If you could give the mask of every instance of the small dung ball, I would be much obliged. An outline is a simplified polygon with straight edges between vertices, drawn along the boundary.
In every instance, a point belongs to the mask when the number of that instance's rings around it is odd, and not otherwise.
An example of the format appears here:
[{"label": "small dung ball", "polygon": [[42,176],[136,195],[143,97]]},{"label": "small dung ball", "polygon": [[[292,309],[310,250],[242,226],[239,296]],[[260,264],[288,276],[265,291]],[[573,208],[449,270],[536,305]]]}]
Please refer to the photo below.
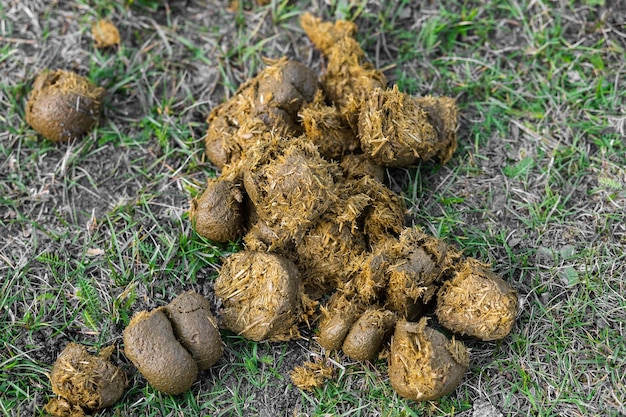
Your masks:
[{"label": "small dung ball", "polygon": [[223,343],[217,326],[217,322],[210,310],[210,303],[205,297],[192,291],[188,291],[175,298],[172,302],[165,306],[164,310],[172,325],[176,337],[186,350],[191,353],[200,370],[206,370],[213,366],[221,357],[223,353]]},{"label": "small dung ball", "polygon": [[273,253],[256,252],[247,250],[233,254],[225,260],[215,284],[215,294],[223,300],[221,319],[226,328],[249,339],[257,341],[265,340],[280,341],[295,339],[300,336],[297,327],[301,314],[301,298],[302,286],[300,274],[293,263],[289,260]]},{"label": "small dung ball", "polygon": [[238,184],[230,179],[209,179],[206,189],[200,197],[192,200],[189,214],[198,234],[212,241],[223,243],[236,240],[242,234],[244,222],[243,209],[243,194]]},{"label": "small dung ball", "polygon": [[95,125],[100,114],[105,92],[103,88],[96,86],[87,79],[72,72],[60,70],[53,71],[43,70],[35,80],[26,108],[25,117],[29,125],[48,140],[56,142],[67,141],[81,137]]},{"label": "small dung ball", "polygon": [[467,259],[461,266],[452,279],[444,283],[437,295],[437,303],[436,314],[439,321],[442,325],[453,332],[477,338],[484,341],[498,340],[507,336],[512,329],[516,318],[518,307],[517,292],[505,281],[479,261],[472,259]]},{"label": "small dung ball", "polygon": [[120,44],[121,41],[119,32],[117,28],[114,24],[109,21],[101,19],[92,26],[92,34],[96,43],[96,48],[106,48],[115,46]]},{"label": "small dung ball", "polygon": [[459,385],[469,365],[469,357],[466,349],[462,343],[454,339],[449,340],[441,333],[427,326],[427,318],[423,318],[418,323],[401,320],[396,324],[396,329],[392,340],[389,367],[388,371],[391,385],[402,397],[417,401],[434,400],[450,393]]},{"label": "small dung ball", "polygon": [[196,380],[198,373],[198,366],[191,355],[176,338],[171,324],[162,308],[158,308],[149,312],[142,311],[133,316],[123,335],[126,355],[150,384],[156,389],[170,395],[175,395],[187,391]]},{"label": "small dung ball", "polygon": [[123,370],[112,363],[108,360],[113,350],[113,346],[103,349],[98,356],[90,355],[83,346],[75,343],[69,343],[56,360],[50,374],[50,380],[53,392],[62,398],[52,399],[46,407],[46,411],[54,415],[59,415],[65,410],[75,413],[83,412],[88,413],[112,406],[121,399],[124,394],[127,384],[127,377]]},{"label": "small dung ball", "polygon": [[342,347],[343,352],[354,360],[367,361],[375,359],[382,348],[383,343],[389,336],[396,321],[395,314],[387,310],[381,309],[369,309],[362,314],[352,327],[346,337]]}]

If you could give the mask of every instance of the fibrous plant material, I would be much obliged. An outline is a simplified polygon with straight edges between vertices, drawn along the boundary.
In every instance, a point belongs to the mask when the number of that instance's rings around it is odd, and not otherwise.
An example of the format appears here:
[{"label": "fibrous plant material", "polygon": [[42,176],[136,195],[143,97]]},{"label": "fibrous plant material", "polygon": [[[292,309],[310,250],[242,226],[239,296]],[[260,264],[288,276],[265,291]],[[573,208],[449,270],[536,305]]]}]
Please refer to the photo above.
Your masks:
[{"label": "fibrous plant material", "polygon": [[442,325],[456,333],[473,337],[486,341],[502,339],[510,333],[516,318],[518,307],[517,292],[506,282],[488,268],[485,264],[473,259],[467,259],[459,268],[452,280],[445,282],[437,295],[437,305],[436,314],[439,321]]},{"label": "fibrous plant material", "polygon": [[213,366],[223,355],[223,343],[218,329],[217,322],[210,310],[210,303],[205,297],[192,291],[188,291],[178,296],[163,308],[172,325],[174,333],[181,344],[192,356],[198,366],[199,370],[206,370]]},{"label": "fibrous plant material", "polygon": [[315,362],[305,361],[302,366],[295,367],[290,373],[290,376],[295,386],[306,391],[312,391],[316,388],[321,387],[326,380],[333,377],[333,368],[320,360]]},{"label": "fibrous plant material", "polygon": [[67,417],[79,417],[112,406],[123,397],[127,385],[127,378],[124,371],[110,362],[109,358],[113,352],[114,346],[110,346],[102,350],[98,356],[90,355],[83,346],[75,343],[69,343],[56,360],[49,376],[53,392],[60,397],[51,399],[45,407],[45,411],[56,416]]},{"label": "fibrous plant material", "polygon": [[333,106],[325,105],[323,93],[319,91],[313,102],[303,106],[299,114],[307,139],[317,147],[320,155],[329,160],[341,160],[345,155],[349,155],[359,148],[360,144],[358,139],[354,133],[345,117]]},{"label": "fibrous plant material", "polygon": [[356,110],[353,104],[363,101],[374,89],[386,87],[386,80],[382,72],[376,69],[367,60],[364,52],[354,37],[357,28],[354,23],[341,20],[334,23],[323,21],[306,12],[301,18],[301,25],[309,38],[328,60],[326,72],[322,76],[321,81],[324,92],[330,101],[342,111],[350,120],[350,113],[345,111],[349,109]]},{"label": "fibrous plant material", "polygon": [[208,128],[205,143],[207,155],[218,169],[241,158],[243,152],[261,138],[266,138],[270,135],[290,137],[302,134],[302,128],[297,119],[299,111],[302,105],[313,100],[318,89],[317,75],[303,64],[285,59],[274,61],[255,77],[242,85],[231,99],[213,109],[207,118]]},{"label": "fibrous plant material", "polygon": [[277,226],[290,238],[297,242],[312,223],[324,213],[333,201],[334,178],[328,162],[320,157],[314,145],[302,140],[294,139],[288,141],[278,140],[251,149],[247,159],[249,163],[244,169],[243,179],[246,192],[255,207],[258,218],[271,227]]},{"label": "fibrous plant material", "polygon": [[223,242],[234,241],[242,235],[244,226],[243,207],[244,197],[241,184],[226,178],[221,177],[217,179],[209,179],[207,187],[201,196],[192,200],[189,214],[197,233],[206,238],[216,242]]},{"label": "fibrous plant material", "polygon": [[348,179],[357,179],[368,176],[382,183],[385,179],[385,170],[382,166],[377,164],[365,154],[346,154],[341,160],[339,164],[345,178]]},{"label": "fibrous plant material", "polygon": [[453,339],[449,340],[441,333],[427,326],[427,318],[423,318],[418,323],[401,320],[396,324],[395,332],[392,339],[388,373],[391,385],[403,397],[417,401],[434,400],[452,392],[460,383],[469,365],[469,357],[466,349],[462,343]]},{"label": "fibrous plant material", "polygon": [[29,125],[47,139],[56,142],[80,138],[95,125],[100,114],[105,92],[103,88],[96,86],[87,79],[69,71],[58,70],[54,71],[44,70],[36,78],[26,106],[25,118]]},{"label": "fibrous plant material", "polygon": [[117,28],[114,24],[109,21],[101,19],[96,23],[92,25],[92,34],[96,43],[96,48],[106,48],[115,46],[119,45],[121,41],[119,32]]},{"label": "fibrous plant material", "polygon": [[198,375],[198,367],[193,357],[181,344],[175,336],[172,325],[162,308],[158,308],[149,312],[142,311],[134,315],[129,324],[124,331],[125,354],[149,383],[156,389],[170,395],[175,395],[187,391],[196,380]]},{"label": "fibrous plant material", "polygon": [[427,303],[432,299],[444,278],[450,276],[461,256],[455,249],[447,245],[442,241],[426,234],[420,229],[416,227],[404,229],[398,239],[388,239],[380,247],[380,252],[385,254],[390,264],[387,270],[387,284],[385,290],[385,306],[407,320],[415,320],[421,315]]},{"label": "fibrous plant material", "polygon": [[295,339],[301,337],[296,325],[303,320],[306,309],[302,307],[303,297],[300,273],[291,261],[276,254],[250,251],[241,251],[230,256],[225,260],[215,284],[215,294],[222,299],[223,307],[221,314],[222,323],[228,329],[249,339],[257,341],[266,340],[277,341]]},{"label": "fibrous plant material", "polygon": [[444,163],[450,159],[457,145],[456,137],[457,112],[454,100],[446,97],[436,99],[432,97],[419,99],[400,92],[396,86],[390,89],[376,89],[364,100],[359,115],[359,135],[363,151],[370,155],[373,160],[380,165],[406,167],[437,157]]},{"label": "fibrous plant material", "polygon": [[377,308],[370,308],[363,313],[353,325],[346,337],[343,343],[342,348],[343,352],[351,358],[360,361],[367,361],[375,359],[382,348],[383,343],[391,333],[396,322],[396,318],[395,314],[388,310]]}]

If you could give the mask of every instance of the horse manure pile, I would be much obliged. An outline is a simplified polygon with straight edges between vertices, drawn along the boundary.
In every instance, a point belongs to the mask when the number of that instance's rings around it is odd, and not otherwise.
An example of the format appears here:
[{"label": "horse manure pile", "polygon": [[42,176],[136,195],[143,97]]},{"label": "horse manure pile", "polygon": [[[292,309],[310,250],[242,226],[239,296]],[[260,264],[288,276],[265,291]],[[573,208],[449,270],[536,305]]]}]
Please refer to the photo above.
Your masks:
[{"label": "horse manure pile", "polygon": [[54,71],[44,70],[36,78],[26,106],[25,117],[28,124],[40,134],[50,141],[59,142],[67,141],[81,137],[91,129],[97,122],[100,114],[105,93],[104,89],[96,86],[87,79],[69,71],[58,70]]},{"label": "horse manure pile", "polygon": [[[403,200],[383,184],[384,167],[408,167],[434,159],[446,164],[456,148],[457,108],[453,99],[446,97],[412,97],[387,84],[384,75],[370,64],[354,37],[357,27],[349,21],[324,22],[306,13],[300,21],[306,34],[327,60],[323,75],[303,65],[284,58],[272,61],[255,77],[242,85],[231,99],[213,109],[207,118],[206,155],[222,174],[208,182],[205,192],[191,203],[190,217],[197,232],[215,243],[242,239],[245,249],[226,258],[215,285],[216,295],[222,299],[221,323],[227,329],[253,340],[281,341],[301,338],[298,326],[317,324],[318,343],[327,351],[342,350],[348,357],[362,362],[388,357],[390,382],[399,395],[416,400],[432,400],[452,392],[461,381],[470,361],[462,342],[427,325],[428,312],[434,310],[438,324],[452,333],[484,340],[502,339],[511,331],[517,312],[517,292],[480,261],[464,257],[458,250],[414,227],[406,227]],[[292,372],[293,383],[309,391],[333,375],[326,364],[306,363]],[[166,343],[172,343],[169,329]]]},{"label": "horse manure pile", "polygon": [[[462,342],[438,330],[486,341],[503,339],[511,330],[517,314],[517,292],[479,260],[464,257],[458,250],[414,227],[406,227],[403,200],[383,183],[385,167],[408,167],[433,159],[446,163],[456,148],[457,109],[453,99],[445,97],[411,97],[388,85],[383,74],[369,63],[354,37],[357,27],[349,21],[324,22],[306,13],[300,21],[305,32],[326,59],[325,72],[320,75],[302,64],[284,58],[267,62],[267,68],[241,86],[231,99],[214,108],[207,117],[206,155],[222,173],[209,181],[203,194],[191,202],[190,217],[197,234],[216,242],[243,241],[245,249],[226,258],[215,283],[215,295],[221,299],[220,322],[222,327],[252,340],[285,341],[301,338],[300,326],[317,326],[317,342],[328,352],[340,350],[356,361],[387,360],[390,383],[401,396],[415,400],[434,400],[455,390],[469,365],[469,355]],[[125,355],[154,388],[172,396],[189,390],[201,371],[211,368],[223,355],[223,343],[207,298],[187,291],[162,308],[136,313],[123,333]],[[94,125],[105,91],[72,73],[46,70],[37,78],[25,112],[28,123],[50,140],[59,141],[80,137]],[[53,415],[77,417],[111,405],[121,398],[127,383],[125,373],[109,362],[112,346],[95,358],[78,345],[70,344],[57,360],[50,377],[56,397],[45,408]],[[291,374],[294,385],[310,391],[334,376],[330,363],[321,359],[295,368]],[[431,310],[439,326],[427,326]]]}]

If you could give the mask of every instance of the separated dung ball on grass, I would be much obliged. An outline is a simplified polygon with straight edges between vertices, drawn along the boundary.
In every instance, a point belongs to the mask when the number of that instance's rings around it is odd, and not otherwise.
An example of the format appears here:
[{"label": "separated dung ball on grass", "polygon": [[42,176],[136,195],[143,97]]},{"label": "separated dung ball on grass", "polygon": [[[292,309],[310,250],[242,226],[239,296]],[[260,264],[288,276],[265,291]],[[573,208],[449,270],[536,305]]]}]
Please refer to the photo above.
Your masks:
[{"label": "separated dung ball on grass", "polygon": [[206,370],[213,366],[221,357],[223,353],[223,343],[217,326],[217,322],[210,310],[210,303],[205,297],[192,291],[188,291],[178,296],[170,303],[163,308],[172,325],[175,336],[182,345],[192,356],[198,366],[199,370]]},{"label": "separated dung ball on grass", "polygon": [[198,375],[198,367],[193,357],[181,344],[176,338],[171,323],[161,307],[149,312],[142,311],[134,315],[129,324],[125,329],[123,334],[126,355],[138,369],[147,381],[156,389],[170,395],[175,395],[187,391],[196,380]]},{"label": "separated dung ball on grass", "polygon": [[192,200],[189,214],[197,233],[206,238],[216,242],[224,242],[234,241],[239,238],[243,231],[244,222],[243,213],[243,195],[240,185],[228,179],[208,179],[207,187],[201,196]]},{"label": "separated dung ball on grass", "polygon": [[436,314],[440,323],[453,332],[487,341],[502,339],[509,334],[514,324],[518,308],[517,292],[506,282],[482,263],[473,259],[468,259],[460,266],[452,279],[444,283],[437,296],[437,305]]},{"label": "separated dung ball on grass", "polygon": [[114,24],[109,21],[101,19],[92,26],[92,34],[96,43],[96,48],[106,48],[119,45],[120,43],[120,36],[119,32],[117,28]]},{"label": "separated dung ball on grass", "polygon": [[312,391],[316,388],[321,387],[326,380],[332,378],[333,374],[333,368],[322,361],[320,360],[314,362],[304,362],[303,366],[296,367],[290,372],[290,376],[295,386],[306,391]]},{"label": "separated dung ball on grass", "polygon": [[453,391],[460,383],[469,365],[469,357],[466,349],[462,343],[454,339],[449,340],[441,333],[427,326],[427,318],[423,318],[418,323],[401,320],[396,324],[396,329],[392,339],[389,366],[388,370],[391,385],[401,396],[415,401],[435,400]]},{"label": "separated dung ball on grass", "polygon": [[113,346],[103,349],[98,356],[90,355],[83,346],[75,343],[69,343],[56,360],[49,376],[53,392],[60,397],[51,400],[45,407],[46,412],[58,416],[76,416],[88,414],[113,405],[121,399],[126,389],[127,381],[126,375],[123,370],[110,362],[109,358],[113,351]]},{"label": "separated dung ball on grass", "polygon": [[228,329],[249,339],[257,341],[265,340],[280,341],[295,339],[300,336],[297,326],[303,317],[302,300],[302,286],[300,274],[293,262],[276,254],[250,251],[241,251],[226,258],[215,284],[215,295],[222,299],[223,307],[220,315],[223,325]]},{"label": "separated dung ball on grass", "polygon": [[53,71],[45,70],[36,77],[26,108],[25,117],[29,125],[48,140],[56,142],[80,138],[94,126],[98,120],[106,90],[93,84],[89,80],[72,72],[60,70]]}]

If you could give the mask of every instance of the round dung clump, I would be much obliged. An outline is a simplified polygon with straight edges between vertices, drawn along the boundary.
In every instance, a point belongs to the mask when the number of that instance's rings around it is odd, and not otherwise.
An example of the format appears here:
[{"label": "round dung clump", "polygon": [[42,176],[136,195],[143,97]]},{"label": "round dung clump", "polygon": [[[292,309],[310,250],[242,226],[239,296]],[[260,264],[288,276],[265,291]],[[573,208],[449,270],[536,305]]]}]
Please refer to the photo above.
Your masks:
[{"label": "round dung clump", "polygon": [[255,207],[258,217],[270,226],[276,225],[297,241],[301,238],[306,229],[324,213],[334,200],[334,182],[331,165],[320,156],[314,145],[298,139],[287,141],[275,141],[253,149],[250,164],[244,168],[243,179],[246,192]]},{"label": "round dung clump", "polygon": [[236,240],[242,233],[244,224],[243,209],[243,194],[238,183],[228,179],[208,179],[207,187],[201,196],[192,200],[189,214],[196,231],[200,235],[213,241],[223,243]]},{"label": "round dung clump", "polygon": [[188,291],[178,296],[163,308],[172,325],[175,336],[182,345],[192,356],[198,366],[199,370],[206,370],[215,364],[221,357],[223,353],[223,343],[217,326],[217,322],[210,310],[210,303],[205,297],[192,291]]},{"label": "round dung clump", "polygon": [[198,373],[198,366],[191,355],[176,338],[171,324],[162,308],[158,308],[149,312],[142,311],[134,315],[129,324],[124,331],[125,354],[132,362],[149,383],[156,389],[170,395],[175,395],[187,391],[196,380]]},{"label": "round dung clump", "polygon": [[222,322],[226,328],[247,338],[255,341],[268,340],[291,340],[299,337],[297,325],[302,315],[301,297],[302,289],[301,277],[295,265],[290,260],[272,253],[254,252],[248,250],[233,254],[225,260],[215,284],[215,294],[222,299],[223,309],[220,314]]},{"label": "round dung clump", "polygon": [[106,48],[114,46],[119,45],[121,41],[119,32],[117,28],[114,24],[109,21],[101,19],[92,26],[92,34],[96,43],[96,48]]},{"label": "round dung clump", "polygon": [[365,311],[352,326],[343,343],[342,348],[343,352],[351,358],[356,360],[363,361],[373,360],[376,356],[381,351],[383,342],[387,339],[393,329],[396,321],[396,315],[388,310],[372,308]]},{"label": "round dung clump", "polygon": [[69,415],[74,416],[93,412],[111,406],[121,399],[124,394],[127,383],[126,375],[123,370],[110,362],[109,358],[113,351],[113,346],[103,349],[98,356],[89,355],[84,346],[74,343],[69,343],[56,360],[49,376],[53,392],[60,397],[51,400],[46,407],[46,411],[54,415]]},{"label": "round dung clump", "polygon": [[441,333],[427,326],[427,318],[423,318],[418,323],[401,320],[396,324],[396,329],[392,339],[389,367],[388,371],[391,385],[403,397],[417,401],[434,400],[452,392],[460,383],[469,365],[469,357],[466,349],[462,343],[454,339],[449,340]]},{"label": "round dung clump", "polygon": [[502,339],[509,334],[514,324],[517,313],[518,305],[517,293],[510,285],[480,262],[473,259],[467,259],[461,266],[451,280],[444,283],[437,295],[437,305],[436,314],[440,323],[451,331],[486,341]]},{"label": "round dung clump", "polygon": [[233,97],[212,110],[207,118],[208,127],[205,142],[206,153],[210,160],[220,169],[224,166],[239,159],[246,150],[257,142],[267,140],[268,136],[289,137],[300,135],[303,130],[298,120],[298,112],[304,104],[313,100],[318,89],[317,76],[314,71],[300,63],[283,58],[272,62],[254,78],[241,85]]},{"label": "round dung clump", "polygon": [[103,88],[97,87],[87,79],[72,72],[60,70],[53,71],[45,70],[36,77],[26,108],[25,116],[28,124],[44,137],[54,142],[65,141],[81,137],[95,125],[100,114],[105,92]]},{"label": "round dung clump", "polygon": [[341,348],[347,335],[363,310],[363,306],[357,300],[349,299],[339,292],[335,292],[325,306],[321,308],[322,315],[322,319],[319,325],[319,337],[318,341],[321,346],[327,350],[337,350]]}]

